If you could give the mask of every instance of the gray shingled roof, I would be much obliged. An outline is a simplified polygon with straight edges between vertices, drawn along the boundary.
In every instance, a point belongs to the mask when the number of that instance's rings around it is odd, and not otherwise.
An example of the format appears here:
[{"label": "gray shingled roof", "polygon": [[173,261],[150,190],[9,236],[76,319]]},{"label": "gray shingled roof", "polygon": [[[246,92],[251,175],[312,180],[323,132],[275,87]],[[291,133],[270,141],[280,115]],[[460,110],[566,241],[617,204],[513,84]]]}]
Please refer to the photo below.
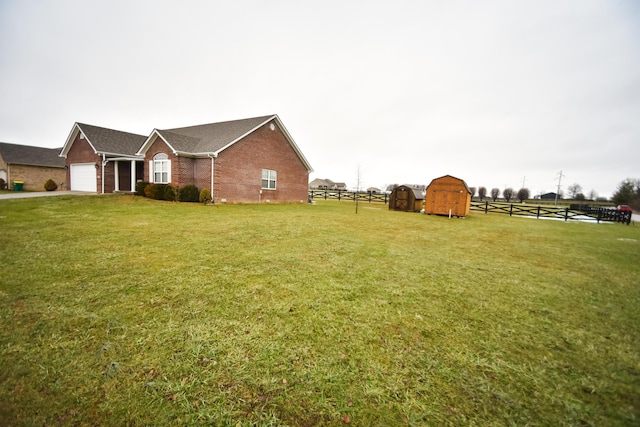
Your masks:
[{"label": "gray shingled roof", "polygon": [[131,156],[135,155],[138,150],[144,143],[147,137],[145,136],[86,124],[76,123],[87,139],[98,153],[126,155]]},{"label": "gray shingled roof", "polygon": [[180,128],[161,130],[156,130],[176,151],[186,153],[211,153],[216,152],[254,129],[275,115],[222,122],[202,125]]},{"label": "gray shingled roof", "polygon": [[5,163],[13,164],[52,167],[58,167],[63,168],[65,165],[65,159],[59,157],[60,147],[55,149],[21,145],[6,143],[0,143],[0,154]]}]

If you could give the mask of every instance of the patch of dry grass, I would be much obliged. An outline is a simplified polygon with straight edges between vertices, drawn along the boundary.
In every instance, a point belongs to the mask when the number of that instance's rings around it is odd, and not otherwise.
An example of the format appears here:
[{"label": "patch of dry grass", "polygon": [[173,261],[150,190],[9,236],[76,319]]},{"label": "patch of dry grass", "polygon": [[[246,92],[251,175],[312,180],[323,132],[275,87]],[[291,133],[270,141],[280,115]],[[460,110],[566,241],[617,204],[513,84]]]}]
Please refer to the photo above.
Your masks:
[{"label": "patch of dry grass", "polygon": [[621,225],[569,224],[473,213],[465,220],[387,211],[363,204],[356,216],[351,202],[319,202],[315,205],[242,205],[206,206],[159,202],[127,196],[70,198],[66,197],[1,201],[0,291],[1,421],[10,425],[85,424],[342,425],[633,425],[639,418],[640,228]]}]

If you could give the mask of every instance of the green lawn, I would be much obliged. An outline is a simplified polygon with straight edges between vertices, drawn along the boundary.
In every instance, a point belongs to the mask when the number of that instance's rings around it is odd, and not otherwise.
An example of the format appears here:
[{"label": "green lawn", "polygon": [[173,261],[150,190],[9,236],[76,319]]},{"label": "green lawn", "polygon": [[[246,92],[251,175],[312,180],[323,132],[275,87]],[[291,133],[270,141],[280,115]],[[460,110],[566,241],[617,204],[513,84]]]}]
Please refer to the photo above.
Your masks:
[{"label": "green lawn", "polygon": [[635,225],[571,223],[475,213],[463,220],[389,211],[383,205],[361,203],[356,215],[353,202],[321,201],[314,205],[204,205],[160,202],[132,196],[58,197],[0,201],[0,425],[344,425],[612,426],[640,424],[640,227]]}]

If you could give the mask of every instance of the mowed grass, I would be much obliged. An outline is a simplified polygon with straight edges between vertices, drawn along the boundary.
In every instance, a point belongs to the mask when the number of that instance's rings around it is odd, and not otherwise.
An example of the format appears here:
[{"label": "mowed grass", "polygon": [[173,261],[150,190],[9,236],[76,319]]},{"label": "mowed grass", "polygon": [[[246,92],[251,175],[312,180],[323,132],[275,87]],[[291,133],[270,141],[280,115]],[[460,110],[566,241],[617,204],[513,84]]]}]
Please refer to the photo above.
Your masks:
[{"label": "mowed grass", "polygon": [[356,215],[353,202],[321,201],[314,205],[203,205],[160,202],[131,196],[59,197],[0,201],[0,425],[346,425],[612,426],[640,424],[640,227],[634,225],[569,223],[474,213],[462,220],[386,210],[386,205],[361,203]]}]

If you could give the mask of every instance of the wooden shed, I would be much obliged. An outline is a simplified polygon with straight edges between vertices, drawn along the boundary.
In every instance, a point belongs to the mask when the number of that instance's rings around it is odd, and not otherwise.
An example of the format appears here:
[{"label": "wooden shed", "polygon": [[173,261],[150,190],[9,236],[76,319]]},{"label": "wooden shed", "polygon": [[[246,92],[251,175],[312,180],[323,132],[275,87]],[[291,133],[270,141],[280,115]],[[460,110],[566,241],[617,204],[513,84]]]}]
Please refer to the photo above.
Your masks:
[{"label": "wooden shed", "polygon": [[433,179],[426,189],[425,202],[425,214],[448,215],[460,217],[466,216],[470,212],[471,192],[464,180],[448,175],[437,178]]},{"label": "wooden shed", "polygon": [[389,198],[389,208],[390,210],[418,212],[423,209],[424,195],[424,187],[419,188],[414,186],[401,185],[395,188],[394,188]]}]

